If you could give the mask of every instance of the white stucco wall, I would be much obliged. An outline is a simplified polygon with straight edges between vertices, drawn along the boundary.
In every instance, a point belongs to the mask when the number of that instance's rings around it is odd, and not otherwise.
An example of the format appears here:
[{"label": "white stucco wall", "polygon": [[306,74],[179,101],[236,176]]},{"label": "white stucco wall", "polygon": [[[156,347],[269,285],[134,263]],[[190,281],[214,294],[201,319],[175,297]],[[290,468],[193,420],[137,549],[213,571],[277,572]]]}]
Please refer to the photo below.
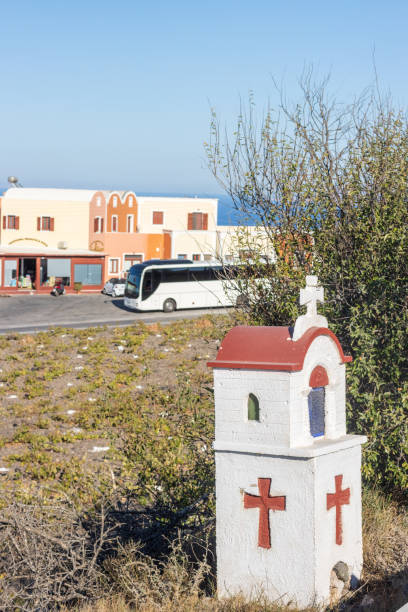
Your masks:
[{"label": "white stucco wall", "polygon": [[[216,407],[215,425],[217,441],[225,441],[247,443],[257,446],[268,444],[280,447],[289,446],[290,438],[290,411],[289,406],[290,392],[289,373],[283,372],[252,370],[228,370],[215,368],[214,373],[214,395]],[[260,412],[260,422],[247,420],[247,401],[250,393],[255,394],[259,400]]]},{"label": "white stucco wall", "polygon": [[[137,200],[139,205],[138,220],[138,225],[140,233],[161,233],[163,229],[179,231],[188,229],[188,213],[200,212],[208,214],[208,231],[215,230],[217,223],[217,216],[218,200],[211,198],[166,197],[164,196],[137,196]],[[153,224],[153,211],[162,211],[164,215],[163,225],[159,225]]]},{"label": "white stucco wall", "polygon": [[[362,564],[360,466],[360,440],[354,447],[308,459],[268,456],[259,454],[217,451],[216,457],[217,567],[218,593],[220,597],[241,593],[249,599],[262,592],[272,601],[281,597],[283,603],[291,602],[301,607],[328,600],[330,593],[330,572],[338,561],[346,562],[356,578],[360,576]],[[244,492],[259,495],[257,479],[261,478],[272,478],[270,496],[286,496],[286,511],[269,511],[271,549],[258,547],[259,509],[244,509]],[[327,510],[327,494],[335,491],[334,477],[343,473],[343,489],[350,488],[350,505],[342,505],[343,543],[340,547],[336,543],[336,508]]]}]

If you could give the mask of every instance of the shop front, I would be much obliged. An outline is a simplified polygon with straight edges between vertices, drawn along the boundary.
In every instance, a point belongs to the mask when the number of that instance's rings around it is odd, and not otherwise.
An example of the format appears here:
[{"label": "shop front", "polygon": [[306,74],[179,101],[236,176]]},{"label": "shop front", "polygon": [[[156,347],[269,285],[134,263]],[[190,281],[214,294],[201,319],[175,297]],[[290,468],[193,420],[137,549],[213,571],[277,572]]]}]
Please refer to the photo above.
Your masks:
[{"label": "shop front", "polygon": [[105,260],[105,254],[86,251],[76,252],[72,251],[50,250],[38,252],[19,252],[10,248],[0,248],[0,293],[25,293],[29,292],[44,293],[49,293],[57,282],[62,282],[67,292],[73,292],[79,290],[86,292],[99,292],[103,287],[103,275]]}]

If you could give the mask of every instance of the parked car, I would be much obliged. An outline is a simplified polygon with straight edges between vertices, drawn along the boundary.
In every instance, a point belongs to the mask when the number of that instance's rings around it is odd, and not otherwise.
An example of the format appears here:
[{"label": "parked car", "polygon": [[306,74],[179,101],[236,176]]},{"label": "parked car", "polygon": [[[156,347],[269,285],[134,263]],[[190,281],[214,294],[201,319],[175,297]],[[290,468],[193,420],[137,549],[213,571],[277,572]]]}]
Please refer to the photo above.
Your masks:
[{"label": "parked car", "polygon": [[114,284],[112,292],[112,296],[117,297],[124,296],[125,292],[126,279],[119,279],[119,281],[118,282]]},{"label": "parked car", "polygon": [[104,294],[117,296],[120,295],[124,295],[124,291],[126,280],[115,277],[110,279],[106,282],[102,291]]}]

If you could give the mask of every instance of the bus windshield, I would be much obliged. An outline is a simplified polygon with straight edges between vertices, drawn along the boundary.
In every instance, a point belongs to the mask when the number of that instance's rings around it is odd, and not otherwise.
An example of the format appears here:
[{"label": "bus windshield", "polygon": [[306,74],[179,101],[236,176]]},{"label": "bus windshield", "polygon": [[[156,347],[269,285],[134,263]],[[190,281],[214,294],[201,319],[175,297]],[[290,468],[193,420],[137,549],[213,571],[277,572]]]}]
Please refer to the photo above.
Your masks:
[{"label": "bus windshield", "polygon": [[131,267],[128,273],[126,284],[125,294],[130,297],[135,298],[139,298],[140,288],[140,283],[142,274],[145,266],[138,264]]}]

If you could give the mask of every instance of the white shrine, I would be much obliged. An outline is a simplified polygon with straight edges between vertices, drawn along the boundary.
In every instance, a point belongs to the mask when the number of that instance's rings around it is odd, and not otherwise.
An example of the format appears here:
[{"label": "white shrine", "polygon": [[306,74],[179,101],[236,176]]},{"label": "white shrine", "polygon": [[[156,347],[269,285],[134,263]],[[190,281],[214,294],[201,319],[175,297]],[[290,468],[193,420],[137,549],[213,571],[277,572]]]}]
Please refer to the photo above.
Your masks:
[{"label": "white shrine", "polygon": [[214,367],[215,422],[217,575],[219,597],[241,593],[249,599],[262,593],[270,599],[303,607],[315,603],[327,603],[330,598],[332,570],[340,564],[352,577],[359,578],[362,566],[361,503],[361,446],[367,438],[346,433],[345,404],[345,364],[352,359],[344,355],[341,345],[323,316],[317,314],[316,301],[323,301],[323,288],[318,287],[317,276],[307,276],[306,289],[301,290],[300,303],[307,306],[307,313],[298,318],[293,329],[286,327],[236,327],[225,336],[215,360],[207,365]]}]

